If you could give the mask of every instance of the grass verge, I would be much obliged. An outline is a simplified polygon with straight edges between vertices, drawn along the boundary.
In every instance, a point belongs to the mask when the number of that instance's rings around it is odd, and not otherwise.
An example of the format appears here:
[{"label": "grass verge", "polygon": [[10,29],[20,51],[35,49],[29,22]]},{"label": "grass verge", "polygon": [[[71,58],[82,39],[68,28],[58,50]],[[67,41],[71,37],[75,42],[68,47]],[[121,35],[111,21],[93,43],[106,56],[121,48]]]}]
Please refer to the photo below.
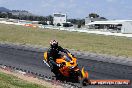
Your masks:
[{"label": "grass verge", "polygon": [[75,32],[71,32],[55,30],[42,29],[36,28],[31,28],[20,26],[10,25],[0,24],[0,41],[4,42],[4,41],[16,43],[29,44],[36,45],[49,46],[49,41],[52,39],[57,39],[61,45],[62,46],[65,48],[77,50],[87,51],[96,53],[107,54],[118,56],[132,57],[132,39],[130,38],[123,37],[109,36],[101,35],[91,34]]},{"label": "grass verge", "polygon": [[0,88],[47,88],[49,87],[45,87],[37,84],[30,83],[26,81],[24,81],[20,79],[15,76],[3,73],[4,72],[0,72]]}]

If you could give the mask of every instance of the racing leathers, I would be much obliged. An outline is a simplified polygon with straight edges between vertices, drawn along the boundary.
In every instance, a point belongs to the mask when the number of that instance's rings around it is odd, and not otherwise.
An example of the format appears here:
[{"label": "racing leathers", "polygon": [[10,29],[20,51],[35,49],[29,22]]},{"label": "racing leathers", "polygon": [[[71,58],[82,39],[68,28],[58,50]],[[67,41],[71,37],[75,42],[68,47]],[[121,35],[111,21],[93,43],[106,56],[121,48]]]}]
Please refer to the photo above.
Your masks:
[{"label": "racing leathers", "polygon": [[48,50],[47,55],[48,53],[48,59],[52,70],[55,66],[55,69],[57,67],[61,67],[59,66],[61,65],[56,63],[56,59],[60,57],[59,51],[66,53],[67,53],[67,50],[62,48],[63,47],[59,46],[56,48],[50,47]]}]

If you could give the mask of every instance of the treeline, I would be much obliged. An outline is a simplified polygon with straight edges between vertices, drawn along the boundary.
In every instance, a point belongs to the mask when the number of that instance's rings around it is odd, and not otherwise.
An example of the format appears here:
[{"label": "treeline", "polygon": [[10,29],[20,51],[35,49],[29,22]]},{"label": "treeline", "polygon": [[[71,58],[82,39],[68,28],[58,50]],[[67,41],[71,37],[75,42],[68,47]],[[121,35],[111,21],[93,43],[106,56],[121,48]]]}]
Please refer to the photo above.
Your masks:
[{"label": "treeline", "polygon": [[80,27],[85,25],[85,19],[67,19],[67,21],[72,23],[73,24],[77,25],[79,29]]},{"label": "treeline", "polygon": [[50,15],[45,17],[43,16],[35,16],[31,15],[33,16],[23,15],[13,15],[10,13],[1,13],[0,11],[0,18],[6,18],[15,19],[24,20],[37,21],[52,21],[53,19],[54,18]]},{"label": "treeline", "polygon": [[53,21],[53,17],[51,15],[47,16],[43,17],[45,16],[35,16],[31,15],[33,16],[29,15],[31,16],[25,15],[12,15],[12,13],[6,12],[8,13],[4,13],[0,12],[0,18],[5,18],[14,19],[25,20],[36,21],[40,21],[42,23],[46,23],[48,20],[52,25]]}]

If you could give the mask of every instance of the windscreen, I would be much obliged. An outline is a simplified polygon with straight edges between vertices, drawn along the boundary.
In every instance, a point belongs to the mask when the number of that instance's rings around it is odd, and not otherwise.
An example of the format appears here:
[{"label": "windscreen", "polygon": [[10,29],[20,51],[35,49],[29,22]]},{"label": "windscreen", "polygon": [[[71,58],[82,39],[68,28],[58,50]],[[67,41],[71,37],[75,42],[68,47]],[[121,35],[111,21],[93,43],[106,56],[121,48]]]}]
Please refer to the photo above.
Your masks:
[{"label": "windscreen", "polygon": [[72,60],[72,58],[65,53],[61,52],[58,53],[61,54],[62,58],[63,56],[67,62],[73,61]]}]

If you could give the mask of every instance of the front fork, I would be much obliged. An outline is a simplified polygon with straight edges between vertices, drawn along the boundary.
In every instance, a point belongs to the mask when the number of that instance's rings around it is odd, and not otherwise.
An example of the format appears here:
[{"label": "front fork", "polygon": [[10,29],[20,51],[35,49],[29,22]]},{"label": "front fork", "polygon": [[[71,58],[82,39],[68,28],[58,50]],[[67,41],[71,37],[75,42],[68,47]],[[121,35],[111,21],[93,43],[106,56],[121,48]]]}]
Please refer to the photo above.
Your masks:
[{"label": "front fork", "polygon": [[44,59],[43,62],[44,63],[50,68],[50,66]]}]

